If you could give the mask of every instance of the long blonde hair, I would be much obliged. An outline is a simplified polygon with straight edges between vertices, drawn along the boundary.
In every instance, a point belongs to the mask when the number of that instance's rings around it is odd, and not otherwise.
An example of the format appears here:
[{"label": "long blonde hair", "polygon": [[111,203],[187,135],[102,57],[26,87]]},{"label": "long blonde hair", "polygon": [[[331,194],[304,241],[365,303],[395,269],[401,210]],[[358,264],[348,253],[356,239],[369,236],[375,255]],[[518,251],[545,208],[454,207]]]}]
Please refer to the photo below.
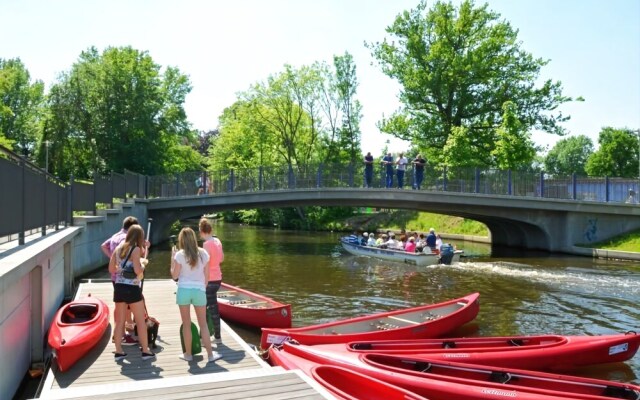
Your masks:
[{"label": "long blonde hair", "polygon": [[196,236],[195,232],[190,227],[184,227],[180,232],[178,238],[178,245],[180,249],[184,251],[186,261],[190,265],[192,269],[196,267],[200,254]]},{"label": "long blonde hair", "polygon": [[130,248],[137,246],[143,248],[145,243],[144,240],[144,232],[142,227],[137,224],[133,224],[128,228],[126,237],[124,243],[120,247],[119,258],[123,260],[126,256]]}]

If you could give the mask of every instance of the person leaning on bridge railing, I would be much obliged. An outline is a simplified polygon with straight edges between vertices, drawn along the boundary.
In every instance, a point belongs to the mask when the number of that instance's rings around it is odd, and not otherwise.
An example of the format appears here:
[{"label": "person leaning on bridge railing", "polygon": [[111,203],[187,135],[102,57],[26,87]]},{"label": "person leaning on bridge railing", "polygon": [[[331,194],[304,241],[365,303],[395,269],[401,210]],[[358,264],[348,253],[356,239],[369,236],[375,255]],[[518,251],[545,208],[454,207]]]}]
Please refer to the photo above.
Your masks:
[{"label": "person leaning on bridge railing", "polygon": [[364,158],[365,169],[364,173],[365,177],[365,188],[371,188],[372,186],[373,172],[373,165],[374,159],[370,152],[368,152]]},{"label": "person leaning on bridge railing", "polygon": [[635,204],[637,203],[635,195],[635,191],[631,188],[629,188],[628,197],[625,203],[630,204]]}]

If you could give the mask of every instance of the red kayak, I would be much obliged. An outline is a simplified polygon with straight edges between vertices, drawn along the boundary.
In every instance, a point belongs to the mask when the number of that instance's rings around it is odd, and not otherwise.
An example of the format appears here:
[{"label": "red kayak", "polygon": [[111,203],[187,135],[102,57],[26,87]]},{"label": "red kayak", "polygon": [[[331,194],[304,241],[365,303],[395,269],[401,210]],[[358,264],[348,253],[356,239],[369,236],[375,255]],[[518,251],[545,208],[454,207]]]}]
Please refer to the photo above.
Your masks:
[{"label": "red kayak", "polygon": [[338,344],[317,345],[317,349],[347,354],[356,358],[360,354],[374,353],[383,354],[410,354],[417,358],[427,358],[433,361],[451,361],[531,370],[568,371],[584,366],[607,363],[627,361],[635,355],[640,345],[640,336],[634,332],[624,334],[593,336],[562,336],[558,335],[495,337],[483,337],[440,339],[429,339],[398,341],[363,341]]},{"label": "red kayak", "polygon": [[322,324],[290,329],[262,329],[261,346],[265,350],[271,345],[278,345],[289,339],[293,339],[300,343],[309,345],[335,343],[342,343],[360,340],[390,340],[432,338],[441,336],[457,328],[474,319],[479,311],[479,292],[460,298],[446,301],[441,303],[410,308],[364,316]]},{"label": "red kayak", "polygon": [[269,298],[238,287],[222,283],[220,289],[217,294],[218,303],[220,314],[223,319],[233,321],[242,324],[259,328],[267,327],[270,328],[287,328],[291,327],[291,306],[288,304],[283,304]]},{"label": "red kayak", "polygon": [[373,378],[382,380],[433,400],[448,400],[455,399],[476,400],[514,398],[526,400],[547,400],[556,399],[573,400],[640,399],[640,386],[618,382],[524,370],[440,361],[430,361],[406,355],[362,354],[355,358],[324,352],[313,346],[295,345],[286,342],[281,349],[272,351],[282,351],[308,359],[316,363],[339,366],[359,372]]},{"label": "red kayak", "polygon": [[102,300],[92,297],[88,297],[70,302],[58,310],[52,322],[48,336],[48,342],[53,351],[59,370],[63,372],[67,370],[90,350],[94,346],[99,343],[109,323],[109,308]]},{"label": "red kayak", "polygon": [[424,400],[425,398],[409,391],[382,381],[345,368],[335,366],[321,365],[301,357],[271,348],[268,353],[274,365],[280,366],[288,370],[299,369],[318,382],[339,399],[357,400],[363,399],[372,400]]}]

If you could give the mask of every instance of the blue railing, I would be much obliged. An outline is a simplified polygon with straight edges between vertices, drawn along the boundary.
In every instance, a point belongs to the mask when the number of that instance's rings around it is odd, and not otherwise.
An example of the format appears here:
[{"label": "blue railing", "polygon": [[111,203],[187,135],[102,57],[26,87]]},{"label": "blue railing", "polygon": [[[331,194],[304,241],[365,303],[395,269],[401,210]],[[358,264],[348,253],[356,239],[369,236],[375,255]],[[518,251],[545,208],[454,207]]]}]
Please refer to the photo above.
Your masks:
[{"label": "blue railing", "polygon": [[[409,167],[404,176],[404,189],[411,189],[432,191],[557,199],[611,203],[637,202],[640,188],[640,181],[636,179],[616,178],[592,178],[573,176],[549,178],[544,173],[489,169],[469,168],[454,168],[428,169],[424,171],[424,177],[418,189],[415,171]],[[381,168],[375,170],[370,183],[366,185],[364,170],[360,165],[344,164],[316,164],[314,165],[282,166],[232,169],[203,172],[190,172],[178,174],[148,177],[148,196],[153,198],[222,193],[325,188],[387,188],[387,173]],[[394,170],[391,190],[398,187],[397,175]],[[197,185],[202,182],[209,182],[202,191]]]},{"label": "blue railing", "polygon": [[[96,212],[98,203],[113,205],[114,199],[171,197],[221,193],[328,188],[387,188],[386,169],[376,165],[368,183],[362,164],[316,164],[285,166],[268,166],[209,171],[197,171],[158,176],[145,176],[129,171],[94,177],[93,181],[78,181],[62,182],[42,169],[0,145],[0,242],[10,240],[15,235],[22,244],[25,233],[39,228],[44,236],[47,226],[72,223],[74,212]],[[428,191],[530,197],[611,203],[638,202],[640,183],[637,179],[611,178],[589,178],[573,176],[549,178],[543,173],[472,168],[425,168],[421,185],[417,187],[416,171],[409,166],[404,177],[404,188]],[[393,172],[391,189],[398,187],[397,175]]]}]

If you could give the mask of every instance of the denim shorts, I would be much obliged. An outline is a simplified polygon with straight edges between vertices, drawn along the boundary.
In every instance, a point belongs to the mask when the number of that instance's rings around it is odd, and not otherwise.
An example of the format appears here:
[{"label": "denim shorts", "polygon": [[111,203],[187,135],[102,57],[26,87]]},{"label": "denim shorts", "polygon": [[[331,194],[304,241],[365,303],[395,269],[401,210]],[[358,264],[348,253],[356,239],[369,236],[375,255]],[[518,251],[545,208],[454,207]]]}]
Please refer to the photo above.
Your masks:
[{"label": "denim shorts", "polygon": [[206,292],[202,290],[198,289],[190,288],[184,288],[178,287],[176,297],[176,303],[179,305],[189,305],[193,304],[195,306],[206,306],[207,302],[206,296]]}]

